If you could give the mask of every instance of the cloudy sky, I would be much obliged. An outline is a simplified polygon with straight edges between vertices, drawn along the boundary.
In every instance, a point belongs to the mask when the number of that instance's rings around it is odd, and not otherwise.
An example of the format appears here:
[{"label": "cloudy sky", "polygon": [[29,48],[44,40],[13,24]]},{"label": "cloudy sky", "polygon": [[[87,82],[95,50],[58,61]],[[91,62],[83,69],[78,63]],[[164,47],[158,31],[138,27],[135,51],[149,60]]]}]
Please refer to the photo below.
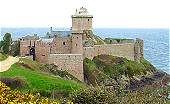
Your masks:
[{"label": "cloudy sky", "polygon": [[0,27],[51,27],[49,26],[58,27],[70,27],[71,25],[71,15],[74,14],[76,8],[84,7],[88,9],[89,13],[93,15],[94,16],[93,21],[93,27],[97,27],[101,28],[103,27],[108,28],[169,28],[170,26],[170,4],[169,0],[0,0]]}]

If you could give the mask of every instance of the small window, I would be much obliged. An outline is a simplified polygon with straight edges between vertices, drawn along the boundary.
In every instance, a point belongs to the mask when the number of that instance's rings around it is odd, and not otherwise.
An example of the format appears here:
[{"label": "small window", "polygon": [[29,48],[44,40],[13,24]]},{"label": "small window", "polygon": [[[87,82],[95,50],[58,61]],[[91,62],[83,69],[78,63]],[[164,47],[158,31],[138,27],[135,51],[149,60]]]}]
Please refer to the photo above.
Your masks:
[{"label": "small window", "polygon": [[89,19],[88,20],[89,22]]},{"label": "small window", "polygon": [[78,40],[78,37],[77,38]]},{"label": "small window", "polygon": [[41,55],[44,56],[46,55]]},{"label": "small window", "polygon": [[76,45],[77,47],[77,44]]},{"label": "small window", "polygon": [[63,46],[64,45],[67,43],[63,42]]}]

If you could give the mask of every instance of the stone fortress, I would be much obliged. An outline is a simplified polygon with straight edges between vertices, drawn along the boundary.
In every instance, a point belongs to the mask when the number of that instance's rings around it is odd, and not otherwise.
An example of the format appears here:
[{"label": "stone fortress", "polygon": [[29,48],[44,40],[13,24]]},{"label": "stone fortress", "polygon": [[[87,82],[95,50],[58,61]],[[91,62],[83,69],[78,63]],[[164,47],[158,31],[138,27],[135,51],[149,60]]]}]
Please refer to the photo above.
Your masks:
[{"label": "stone fortress", "polygon": [[84,81],[83,67],[83,60],[84,58],[88,58],[92,59],[93,57],[98,55],[105,54],[122,57],[124,57],[130,60],[137,61],[143,56],[143,40],[139,39],[133,40],[132,39],[129,41],[123,40],[120,42],[112,41],[111,44],[107,44],[99,37],[93,34],[92,29],[92,22],[93,16],[88,13],[87,9],[82,7],[78,11],[77,9],[75,14],[71,16],[72,18],[72,26],[70,30],[71,31],[53,31],[52,27],[51,26],[50,30],[45,37],[41,38],[35,35],[33,36],[27,36],[20,38],[20,55],[23,56],[32,56],[33,60],[37,60],[39,62],[44,63],[53,64],[57,65],[60,70],[67,70],[67,71],[78,79],[82,81]]}]

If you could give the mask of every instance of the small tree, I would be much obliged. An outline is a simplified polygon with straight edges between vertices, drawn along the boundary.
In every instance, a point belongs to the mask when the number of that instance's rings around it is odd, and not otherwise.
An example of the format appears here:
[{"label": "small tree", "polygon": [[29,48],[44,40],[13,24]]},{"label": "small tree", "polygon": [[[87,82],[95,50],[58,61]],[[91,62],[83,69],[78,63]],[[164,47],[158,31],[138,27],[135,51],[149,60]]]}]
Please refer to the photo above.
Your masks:
[{"label": "small tree", "polygon": [[18,56],[20,53],[20,41],[14,41],[11,46],[11,55],[14,56]]},{"label": "small tree", "polygon": [[3,41],[1,39],[0,44],[0,52],[3,50],[1,49],[3,45]]},{"label": "small tree", "polygon": [[3,46],[2,47],[3,53],[8,54],[9,54],[11,44],[12,40],[11,35],[10,33],[6,33],[3,38]]}]

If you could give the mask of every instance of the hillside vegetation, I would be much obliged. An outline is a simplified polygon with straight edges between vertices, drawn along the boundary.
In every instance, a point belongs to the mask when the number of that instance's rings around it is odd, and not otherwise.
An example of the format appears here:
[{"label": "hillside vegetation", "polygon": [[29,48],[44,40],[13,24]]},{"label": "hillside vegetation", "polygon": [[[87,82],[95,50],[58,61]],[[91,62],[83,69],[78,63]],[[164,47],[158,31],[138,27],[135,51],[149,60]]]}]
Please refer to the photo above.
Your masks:
[{"label": "hillside vegetation", "polygon": [[101,45],[105,44],[104,40],[100,37],[96,35],[90,30],[84,30],[84,32],[86,35],[87,40],[86,41],[84,45]]},{"label": "hillside vegetation", "polygon": [[125,82],[125,80],[129,81],[129,80],[134,78],[135,77],[141,78],[142,76],[146,76],[149,74],[155,73],[156,71],[155,67],[147,61],[145,59],[141,58],[140,62],[136,62],[134,61],[128,60],[125,58],[108,55],[100,55],[95,57],[94,56],[93,60],[87,59],[89,58],[84,59],[84,67],[85,79],[88,84],[91,84],[95,86],[98,85],[111,85]]},{"label": "hillside vegetation", "polygon": [[23,68],[17,65],[18,64],[13,64],[15,65],[12,65],[10,69],[7,71],[0,73],[0,76],[3,77],[17,77],[15,76],[23,78],[28,84],[28,86],[26,86],[22,89],[25,90],[73,90],[78,88],[82,86],[74,81],[69,80],[65,80],[59,77],[55,76],[50,76],[49,74],[37,71],[33,71],[29,69],[25,68]]},{"label": "hillside vegetation", "polygon": [[8,55],[1,53],[0,54],[0,61],[2,61],[8,58]]},{"label": "hillside vegetation", "polygon": [[[78,104],[100,104],[98,103],[107,104],[118,104],[122,103],[133,104],[137,103],[141,104],[145,103],[149,104],[162,103],[169,104],[169,100],[167,99],[167,95],[170,87],[164,86],[170,79],[169,75],[165,76],[165,73],[157,73],[158,71],[148,61],[143,58],[141,58],[140,62],[130,61],[125,58],[117,57],[109,55],[100,55],[95,57],[91,60],[86,57],[83,62],[84,70],[85,82],[89,85],[93,86],[88,86],[84,83],[80,82],[67,72],[58,70],[57,71],[58,67],[52,64],[41,64],[35,61],[32,61],[28,59],[21,58],[19,63],[13,64],[9,70],[4,72],[0,73],[1,81],[6,83],[12,90],[6,89],[7,87],[0,88],[0,95],[3,100],[1,101],[12,102],[28,102],[28,98],[32,102],[52,102],[54,98],[58,104],[64,104],[68,103],[73,104],[73,103]],[[126,86],[122,86],[124,82],[131,88],[136,87],[141,89],[139,90],[130,90],[126,89]],[[157,77],[160,81],[152,83]],[[143,85],[143,83],[149,83],[148,87]],[[135,78],[140,79],[140,81],[135,80]],[[24,98],[20,99],[21,94]],[[44,98],[39,96],[43,96],[49,98]],[[163,86],[160,87],[161,84],[165,84]],[[151,88],[149,86],[151,82]],[[6,86],[3,83],[2,86]],[[9,94],[5,93],[9,91]],[[38,96],[37,93],[41,93]],[[148,80],[143,80],[146,78]],[[16,88],[19,90],[17,92]],[[151,76],[153,77],[146,77]]]}]

